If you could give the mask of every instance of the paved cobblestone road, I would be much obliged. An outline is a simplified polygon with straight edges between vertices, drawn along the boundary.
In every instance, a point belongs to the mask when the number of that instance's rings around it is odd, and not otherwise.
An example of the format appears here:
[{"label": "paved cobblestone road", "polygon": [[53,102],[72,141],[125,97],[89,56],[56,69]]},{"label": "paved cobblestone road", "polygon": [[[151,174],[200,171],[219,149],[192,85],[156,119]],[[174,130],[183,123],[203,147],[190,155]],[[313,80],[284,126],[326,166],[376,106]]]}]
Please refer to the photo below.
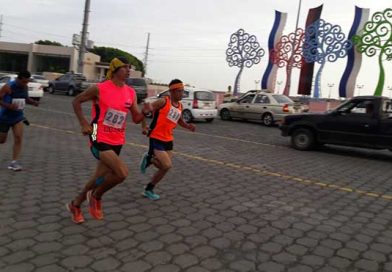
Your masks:
[{"label": "paved cobblestone road", "polygon": [[26,111],[31,124],[25,131],[25,141],[22,160],[25,171],[14,173],[5,168],[11,154],[11,141],[0,147],[0,271],[143,271],[166,272],[184,271],[191,272],[216,271],[392,271],[392,191],[391,187],[392,167],[392,153],[385,151],[374,151],[327,146],[322,151],[300,152],[289,148],[289,139],[281,137],[278,128],[267,128],[255,123],[214,121],[210,124],[201,122],[196,124],[198,131],[193,134],[181,129],[176,130],[174,167],[156,190],[163,198],[155,203],[141,197],[141,193],[152,172],[142,175],[138,172],[139,157],[146,150],[147,140],[140,132],[139,126],[130,124],[122,156],[130,168],[130,175],[125,182],[104,196],[105,219],[101,221],[92,220],[84,206],[86,221],[83,225],[73,225],[64,206],[80,189],[93,170],[96,163],[87,147],[87,138],[79,134],[79,127],[71,109],[71,97],[47,94],[39,108],[29,107]]}]

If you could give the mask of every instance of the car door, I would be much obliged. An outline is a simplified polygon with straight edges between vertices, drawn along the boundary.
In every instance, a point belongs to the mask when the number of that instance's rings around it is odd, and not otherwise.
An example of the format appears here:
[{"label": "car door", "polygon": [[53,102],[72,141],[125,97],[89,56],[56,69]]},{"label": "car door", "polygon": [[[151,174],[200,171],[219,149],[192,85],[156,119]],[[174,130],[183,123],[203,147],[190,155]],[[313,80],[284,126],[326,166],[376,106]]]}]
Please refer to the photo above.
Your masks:
[{"label": "car door", "polygon": [[379,121],[379,129],[377,132],[377,134],[372,137],[372,142],[375,147],[379,146],[380,147],[385,147],[392,148],[392,101],[389,99],[383,99],[381,107],[381,111]]},{"label": "car door", "polygon": [[249,110],[250,106],[253,101],[254,100],[255,94],[249,94],[234,102],[232,108],[230,109],[230,113],[232,117],[237,118],[248,119],[249,114]]},{"label": "car door", "polygon": [[369,142],[371,136],[378,127],[378,121],[374,114],[367,114],[365,107],[366,103],[373,103],[372,100],[362,100],[352,100],[351,102],[324,116],[323,120],[318,124],[319,136],[321,141],[332,143],[355,145],[361,146],[365,143]]},{"label": "car door", "polygon": [[57,79],[55,84],[56,86],[56,90],[65,91],[66,91],[68,87],[68,83],[70,78],[70,75],[66,75],[68,74],[62,76]]},{"label": "car door", "polygon": [[267,95],[263,94],[257,94],[255,98],[250,104],[246,106],[246,111],[245,113],[246,119],[257,120],[261,120],[261,117],[264,112],[267,111],[271,102],[269,97]]}]

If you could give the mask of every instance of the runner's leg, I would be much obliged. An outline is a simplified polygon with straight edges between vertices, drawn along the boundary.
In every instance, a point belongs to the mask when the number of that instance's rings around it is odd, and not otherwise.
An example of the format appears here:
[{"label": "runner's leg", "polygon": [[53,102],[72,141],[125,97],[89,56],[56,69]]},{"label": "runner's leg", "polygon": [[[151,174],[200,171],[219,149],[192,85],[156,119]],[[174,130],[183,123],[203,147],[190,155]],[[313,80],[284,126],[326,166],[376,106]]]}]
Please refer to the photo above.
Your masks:
[{"label": "runner's leg", "polygon": [[172,156],[172,151],[162,151],[154,149],[154,162],[152,163],[158,167],[158,171],[154,174],[151,180],[151,184],[155,186],[166,174],[169,171],[172,166],[172,160],[171,162]]},{"label": "runner's leg", "polygon": [[93,190],[94,189],[98,186],[97,181],[100,181],[100,179],[104,180],[104,178],[110,171],[111,173],[111,169],[105,165],[102,161],[98,161],[96,169],[94,174],[85,185],[82,191],[72,202],[74,206],[80,207],[81,203],[83,203],[86,199],[86,195],[89,190]]},{"label": "runner's leg", "polygon": [[102,184],[101,184],[94,190],[93,194],[97,199],[101,198],[103,194],[115,186],[121,183],[125,180],[128,175],[128,169],[126,165],[113,150],[109,150],[100,152],[100,160],[107,168],[111,170],[109,173],[107,173]]},{"label": "runner's leg", "polygon": [[2,144],[6,142],[8,133],[6,133],[0,132],[0,144]]},{"label": "runner's leg", "polygon": [[23,123],[21,122],[19,122],[12,127],[14,139],[13,154],[12,160],[14,161],[18,160],[21,150],[22,146],[23,132]]}]

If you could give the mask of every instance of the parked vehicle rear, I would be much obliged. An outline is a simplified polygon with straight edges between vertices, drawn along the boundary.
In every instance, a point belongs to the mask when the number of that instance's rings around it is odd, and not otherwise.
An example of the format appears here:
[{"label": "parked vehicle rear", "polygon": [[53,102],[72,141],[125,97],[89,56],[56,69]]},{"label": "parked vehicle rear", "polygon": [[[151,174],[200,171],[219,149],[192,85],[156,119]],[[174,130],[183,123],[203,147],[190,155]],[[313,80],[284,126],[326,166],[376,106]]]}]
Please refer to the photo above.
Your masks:
[{"label": "parked vehicle rear", "polygon": [[126,80],[126,84],[129,86],[133,87],[135,90],[137,95],[138,103],[140,103],[144,101],[144,100],[147,96],[147,83],[145,79],[143,78],[129,78]]},{"label": "parked vehicle rear", "polygon": [[75,95],[83,90],[82,87],[82,81],[86,81],[86,77],[83,75],[78,73],[74,73],[70,72],[63,75],[53,81],[50,81],[49,84],[48,88],[48,92],[53,94],[53,93],[57,91],[61,92],[65,92],[66,94],[71,96]]}]

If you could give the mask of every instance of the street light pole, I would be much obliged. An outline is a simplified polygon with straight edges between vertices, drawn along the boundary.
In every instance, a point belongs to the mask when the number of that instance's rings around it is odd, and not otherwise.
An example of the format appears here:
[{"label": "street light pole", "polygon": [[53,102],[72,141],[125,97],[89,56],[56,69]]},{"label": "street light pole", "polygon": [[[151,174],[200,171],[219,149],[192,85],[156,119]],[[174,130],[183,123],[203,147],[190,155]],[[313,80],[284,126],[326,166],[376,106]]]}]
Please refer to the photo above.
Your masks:
[{"label": "street light pole", "polygon": [[278,88],[278,92],[277,92],[279,95],[280,91],[280,85],[284,82],[282,81],[277,81]]},{"label": "street light pole", "polygon": [[255,80],[255,90],[258,90],[258,85],[260,82],[260,80]]},{"label": "street light pole", "polygon": [[357,84],[356,87],[357,85],[358,92],[358,96],[360,96],[360,92],[363,87],[364,89],[364,85],[362,84]]},{"label": "street light pole", "polygon": [[331,109],[330,108],[330,101],[332,88],[334,87],[334,83],[328,83],[327,86],[329,87],[329,91],[327,103],[327,110]]},{"label": "street light pole", "polygon": [[390,96],[389,94],[390,98],[392,98],[392,86],[388,86],[387,88],[390,92]]}]

